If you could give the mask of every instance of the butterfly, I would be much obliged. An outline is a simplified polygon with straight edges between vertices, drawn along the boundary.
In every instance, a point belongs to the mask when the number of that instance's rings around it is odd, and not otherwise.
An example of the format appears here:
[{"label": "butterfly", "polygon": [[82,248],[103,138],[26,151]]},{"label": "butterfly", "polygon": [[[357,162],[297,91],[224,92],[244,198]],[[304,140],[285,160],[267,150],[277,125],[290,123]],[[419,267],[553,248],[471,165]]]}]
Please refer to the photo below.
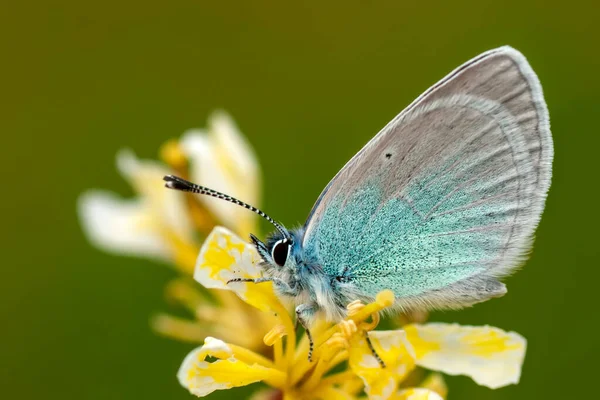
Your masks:
[{"label": "butterfly", "polygon": [[396,297],[394,310],[459,308],[504,295],[507,287],[499,280],[524,262],[542,213],[550,184],[553,149],[547,108],[538,78],[523,55],[513,48],[506,46],[485,52],[462,65],[427,90],[392,120],[345,165],[323,190],[302,228],[289,230],[258,209],[232,197],[173,176],[164,177],[167,187],[216,197],[243,206],[267,219],[277,229],[263,241],[251,234],[251,239],[261,257],[265,277],[250,280],[257,283],[271,281],[280,295],[295,298],[297,319],[307,331],[315,314],[322,313],[328,320],[338,321],[345,316],[346,305],[355,300],[370,302],[382,290],[391,289]]}]

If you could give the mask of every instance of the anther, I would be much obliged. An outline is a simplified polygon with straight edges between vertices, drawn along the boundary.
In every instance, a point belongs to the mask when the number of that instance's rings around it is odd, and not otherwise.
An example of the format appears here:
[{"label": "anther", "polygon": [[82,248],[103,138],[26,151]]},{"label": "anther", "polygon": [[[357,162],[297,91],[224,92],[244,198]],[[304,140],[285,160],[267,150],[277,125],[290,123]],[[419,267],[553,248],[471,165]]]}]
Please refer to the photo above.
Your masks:
[{"label": "anther", "polygon": [[360,300],[357,300],[353,301],[347,305],[348,316],[352,316],[365,307],[365,306]]},{"label": "anther", "polygon": [[352,320],[342,320],[338,325],[340,332],[346,339],[349,339],[357,330],[358,329],[355,322]]},{"label": "anther", "polygon": [[273,346],[276,341],[280,339],[287,334],[284,326],[280,324],[274,327],[264,336],[263,341],[267,346]]}]

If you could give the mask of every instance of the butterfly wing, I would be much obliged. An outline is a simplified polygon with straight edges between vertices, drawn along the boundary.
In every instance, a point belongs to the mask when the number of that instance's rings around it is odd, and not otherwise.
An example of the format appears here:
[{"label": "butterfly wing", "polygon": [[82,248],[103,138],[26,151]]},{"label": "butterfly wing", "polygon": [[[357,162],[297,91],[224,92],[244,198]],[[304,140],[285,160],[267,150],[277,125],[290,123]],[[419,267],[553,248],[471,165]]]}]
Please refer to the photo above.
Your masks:
[{"label": "butterfly wing", "polygon": [[320,264],[327,275],[336,277],[344,292],[369,298],[385,288],[394,290],[401,306],[440,307],[461,307],[504,294],[507,289],[496,279],[510,273],[524,258],[531,246],[533,234],[541,215],[550,183],[553,149],[547,110],[538,79],[523,55],[510,47],[502,47],[482,54],[461,66],[428,90],[387,125],[338,173],[321,194],[306,223],[303,244],[306,254]]}]

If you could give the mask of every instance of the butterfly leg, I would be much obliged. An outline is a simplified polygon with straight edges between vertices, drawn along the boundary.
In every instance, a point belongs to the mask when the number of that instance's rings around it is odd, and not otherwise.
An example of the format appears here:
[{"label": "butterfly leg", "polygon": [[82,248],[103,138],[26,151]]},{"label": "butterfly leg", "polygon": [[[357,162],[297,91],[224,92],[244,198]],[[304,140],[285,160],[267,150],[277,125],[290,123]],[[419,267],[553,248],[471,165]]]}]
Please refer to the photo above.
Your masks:
[{"label": "butterfly leg", "polygon": [[375,349],[370,339],[369,335],[367,331],[365,331],[366,341],[369,348],[372,354],[375,358],[382,368],[386,368],[386,366],[384,362],[378,354]]},{"label": "butterfly leg", "polygon": [[310,303],[308,304],[301,304],[297,306],[295,310],[296,314],[296,322],[300,324],[305,330],[309,343],[308,360],[312,363],[312,356],[314,349],[314,342],[312,336],[308,327],[308,322],[317,310],[316,306]]}]

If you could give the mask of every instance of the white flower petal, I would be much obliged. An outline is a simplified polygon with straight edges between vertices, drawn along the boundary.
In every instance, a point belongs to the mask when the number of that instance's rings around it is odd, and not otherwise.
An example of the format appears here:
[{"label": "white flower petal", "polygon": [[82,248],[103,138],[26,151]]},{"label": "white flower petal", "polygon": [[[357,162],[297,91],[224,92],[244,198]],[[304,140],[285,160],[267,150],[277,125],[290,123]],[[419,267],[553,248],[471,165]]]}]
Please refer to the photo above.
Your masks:
[{"label": "white flower petal", "polygon": [[171,256],[169,247],[160,233],[152,228],[152,221],[148,220],[148,210],[140,200],[123,200],[110,193],[99,191],[88,191],[80,196],[78,203],[78,210],[83,229],[91,243],[95,246],[109,252],[121,254],[147,256],[162,259],[167,259]]},{"label": "white flower petal", "polygon": [[256,176],[258,172],[258,162],[252,148],[240,131],[231,116],[224,111],[220,110],[213,113],[209,118],[209,128],[221,148],[229,150],[229,157],[236,162],[236,167],[241,171],[245,171]]},{"label": "white flower petal", "polygon": [[[260,173],[258,163],[252,149],[228,115],[223,112],[216,112],[209,120],[209,131],[195,129],[186,132],[181,139],[180,144],[190,163],[190,180],[235,197],[250,204],[257,206],[259,202],[260,186]],[[243,235],[249,233],[255,225],[256,215],[236,205],[206,196],[202,196],[198,199],[226,226]]]},{"label": "white flower petal", "polygon": [[497,328],[486,326],[481,327],[463,326],[456,324],[432,323],[421,325],[409,325],[404,327],[409,339],[415,350],[417,358],[417,364],[428,369],[440,371],[450,375],[467,375],[479,384],[493,389],[512,384],[518,383],[525,354],[526,346],[526,340],[518,334],[513,332],[506,332]]},{"label": "white flower petal", "polygon": [[153,219],[156,223],[184,240],[188,240],[193,237],[193,226],[186,207],[184,194],[173,190],[167,190],[164,186],[163,176],[171,174],[169,169],[157,162],[148,160],[139,160],[132,151],[125,149],[117,152],[117,167],[125,179],[129,181],[144,203],[148,205],[149,218]]},{"label": "white flower petal", "polygon": [[175,243],[193,243],[193,229],[186,205],[183,193],[168,190],[164,187],[163,176],[169,174],[169,170],[160,164],[152,161],[138,160],[130,150],[122,150],[117,155],[117,167],[122,174],[131,184],[138,194],[137,198],[128,200],[122,199],[115,195],[104,191],[90,191],[82,195],[78,202],[78,211],[84,231],[94,245],[108,252],[157,258],[165,260],[173,260],[176,256]]}]

